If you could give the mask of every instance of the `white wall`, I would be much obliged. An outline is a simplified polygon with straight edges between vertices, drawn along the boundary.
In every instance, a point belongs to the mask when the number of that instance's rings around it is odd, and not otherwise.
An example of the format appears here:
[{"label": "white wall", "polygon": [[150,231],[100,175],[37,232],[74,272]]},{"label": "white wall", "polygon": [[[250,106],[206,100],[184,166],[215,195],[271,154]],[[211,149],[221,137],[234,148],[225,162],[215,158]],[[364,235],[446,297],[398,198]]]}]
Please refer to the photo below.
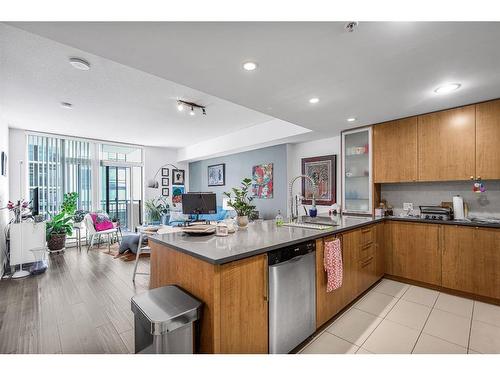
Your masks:
[{"label": "white wall", "polygon": [[[337,203],[340,203],[340,187],[341,183],[340,166],[340,136],[312,141],[293,144],[288,144],[288,181],[295,176],[302,174],[301,158],[329,155],[337,155]],[[301,185],[298,180],[294,185],[293,194],[301,194]],[[319,213],[327,213],[329,209],[329,206],[317,206]]]},{"label": "white wall", "polygon": [[[3,273],[5,257],[4,255],[5,249],[5,245],[4,230],[6,225],[7,225],[9,214],[7,210],[0,210],[0,278]],[[7,176],[0,176],[0,208],[5,207],[9,200],[9,177],[11,173],[9,166],[7,166]],[[5,152],[10,159],[9,148],[9,139],[8,128],[7,124],[3,122],[0,117],[0,152]]]},{"label": "white wall", "polygon": [[[147,181],[153,178],[160,167],[168,163],[175,165],[180,169],[185,169],[185,182],[186,190],[189,185],[189,181],[188,164],[185,162],[177,162],[177,149],[157,147],[144,147],[144,157],[145,165],[144,169],[145,195],[144,193],[145,200],[147,200],[160,196],[162,192],[161,189],[161,172],[156,176],[160,186],[159,189],[152,189],[147,187]],[[167,166],[170,170],[169,185],[170,195],[167,200],[171,205],[172,189],[172,166]]]},{"label": "white wall", "polygon": [[[10,128],[8,133],[10,149],[9,162],[9,188],[10,200],[14,202],[22,198],[24,199],[28,198],[27,169],[26,161],[27,157],[26,138],[25,131],[20,129]],[[23,185],[23,196],[21,196],[21,189],[20,166],[19,161],[24,161],[23,168],[23,175],[22,179]]]}]

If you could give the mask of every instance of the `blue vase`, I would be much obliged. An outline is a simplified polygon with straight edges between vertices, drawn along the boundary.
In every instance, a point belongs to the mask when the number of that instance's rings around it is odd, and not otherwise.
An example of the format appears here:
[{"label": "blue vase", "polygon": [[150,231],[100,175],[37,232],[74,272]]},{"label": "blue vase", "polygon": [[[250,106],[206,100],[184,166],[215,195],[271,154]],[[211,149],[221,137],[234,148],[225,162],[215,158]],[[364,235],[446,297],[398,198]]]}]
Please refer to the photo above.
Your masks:
[{"label": "blue vase", "polygon": [[309,215],[312,219],[313,218],[317,216],[317,208],[315,207],[313,207],[309,209]]}]

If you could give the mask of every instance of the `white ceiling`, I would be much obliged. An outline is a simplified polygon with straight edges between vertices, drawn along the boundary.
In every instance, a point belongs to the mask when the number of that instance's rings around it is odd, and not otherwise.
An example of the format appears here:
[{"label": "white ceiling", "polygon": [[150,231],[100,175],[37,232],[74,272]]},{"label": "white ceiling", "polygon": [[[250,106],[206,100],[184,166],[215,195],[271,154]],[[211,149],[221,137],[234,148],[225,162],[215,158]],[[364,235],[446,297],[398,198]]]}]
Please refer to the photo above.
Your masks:
[{"label": "white ceiling", "polygon": [[[150,23],[71,23],[15,23],[16,26],[95,54],[185,85],[275,117],[317,131],[316,136],[336,135],[342,129],[441,109],[488,99],[500,97],[500,23],[454,22],[431,23],[427,22],[361,22],[355,32],[347,33],[340,22],[316,23],[304,22],[238,23],[206,22],[198,23],[172,22]],[[462,89],[447,96],[436,96],[432,91],[440,84],[449,81],[462,83]],[[259,62],[258,70],[250,73],[241,70],[241,62],[252,60]],[[321,98],[317,105],[309,105],[308,99],[314,96]],[[357,122],[347,124],[345,119],[352,116],[359,118]]]},{"label": "white ceiling", "polygon": [[[272,117],[153,75],[36,35],[17,28],[0,23],[0,116],[12,127],[83,137],[154,146],[183,147],[272,120]],[[187,112],[180,113],[175,105],[177,97],[207,105],[207,116],[189,116]],[[73,56],[82,57],[91,62],[91,71],[80,71],[69,65],[68,58]],[[73,103],[73,110],[64,109],[59,105],[62,101]],[[133,54],[135,49],[132,45],[128,51]]]}]

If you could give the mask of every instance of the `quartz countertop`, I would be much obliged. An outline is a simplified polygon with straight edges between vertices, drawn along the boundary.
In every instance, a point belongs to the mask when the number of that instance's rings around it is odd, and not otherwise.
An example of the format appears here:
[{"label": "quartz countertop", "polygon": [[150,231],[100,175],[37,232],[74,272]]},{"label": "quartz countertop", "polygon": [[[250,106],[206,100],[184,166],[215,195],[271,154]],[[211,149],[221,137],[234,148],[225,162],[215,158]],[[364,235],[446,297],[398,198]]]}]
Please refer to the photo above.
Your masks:
[{"label": "quartz countertop", "polygon": [[331,229],[322,230],[283,226],[278,226],[271,220],[250,223],[246,229],[240,229],[226,237],[219,237],[214,235],[202,236],[190,236],[180,232],[174,233],[160,234],[150,237],[151,240],[213,264],[222,264],[268,252],[272,250],[346,231],[385,220],[381,218],[343,216],[334,216],[331,220],[334,225]]},{"label": "quartz countertop", "polygon": [[222,264],[269,252],[276,249],[294,245],[298,243],[340,233],[368,225],[387,220],[434,224],[455,225],[492,228],[500,228],[500,224],[471,221],[463,221],[453,220],[447,221],[422,219],[418,217],[402,217],[398,216],[384,217],[339,216],[321,217],[323,221],[330,221],[335,225],[328,229],[322,230],[283,226],[278,227],[273,220],[269,220],[250,223],[247,229],[240,229],[226,237],[219,237],[214,235],[202,236],[190,236],[181,232],[158,234],[150,237],[151,240],[213,264]]}]

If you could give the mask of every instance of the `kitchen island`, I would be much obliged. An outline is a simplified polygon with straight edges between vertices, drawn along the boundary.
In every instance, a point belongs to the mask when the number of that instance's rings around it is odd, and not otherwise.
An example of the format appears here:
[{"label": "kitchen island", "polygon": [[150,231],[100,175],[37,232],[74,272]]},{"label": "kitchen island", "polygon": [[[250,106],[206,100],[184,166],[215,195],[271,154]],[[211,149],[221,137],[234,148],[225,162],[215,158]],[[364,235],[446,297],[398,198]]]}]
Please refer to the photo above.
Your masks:
[{"label": "kitchen island", "polygon": [[[293,227],[278,227],[271,221],[251,223],[248,228],[225,237],[190,237],[178,232],[151,237],[151,288],[172,284],[177,284],[204,302],[198,351],[204,353],[268,353],[268,252],[314,239],[316,247],[316,328],[320,329],[382,278],[386,277],[500,305],[500,232],[498,223],[445,222],[406,217],[373,218],[341,216],[334,218],[336,226],[326,231]],[[324,243],[338,236],[342,241],[343,263],[343,285],[331,293],[326,293],[326,274],[323,267]]]},{"label": "kitchen island", "polygon": [[[335,226],[327,230],[316,230],[283,226],[279,227],[272,221],[251,223],[247,229],[237,231],[227,237],[206,236],[198,237],[175,232],[151,237],[151,270],[150,287],[154,288],[175,283],[205,303],[200,326],[200,340],[198,348],[201,353],[268,353],[268,307],[267,252],[310,240],[317,240],[317,259],[322,258],[322,248],[323,238],[330,237],[375,223],[382,219],[358,217],[339,217],[335,219]],[[326,283],[323,274],[318,280]]]}]

